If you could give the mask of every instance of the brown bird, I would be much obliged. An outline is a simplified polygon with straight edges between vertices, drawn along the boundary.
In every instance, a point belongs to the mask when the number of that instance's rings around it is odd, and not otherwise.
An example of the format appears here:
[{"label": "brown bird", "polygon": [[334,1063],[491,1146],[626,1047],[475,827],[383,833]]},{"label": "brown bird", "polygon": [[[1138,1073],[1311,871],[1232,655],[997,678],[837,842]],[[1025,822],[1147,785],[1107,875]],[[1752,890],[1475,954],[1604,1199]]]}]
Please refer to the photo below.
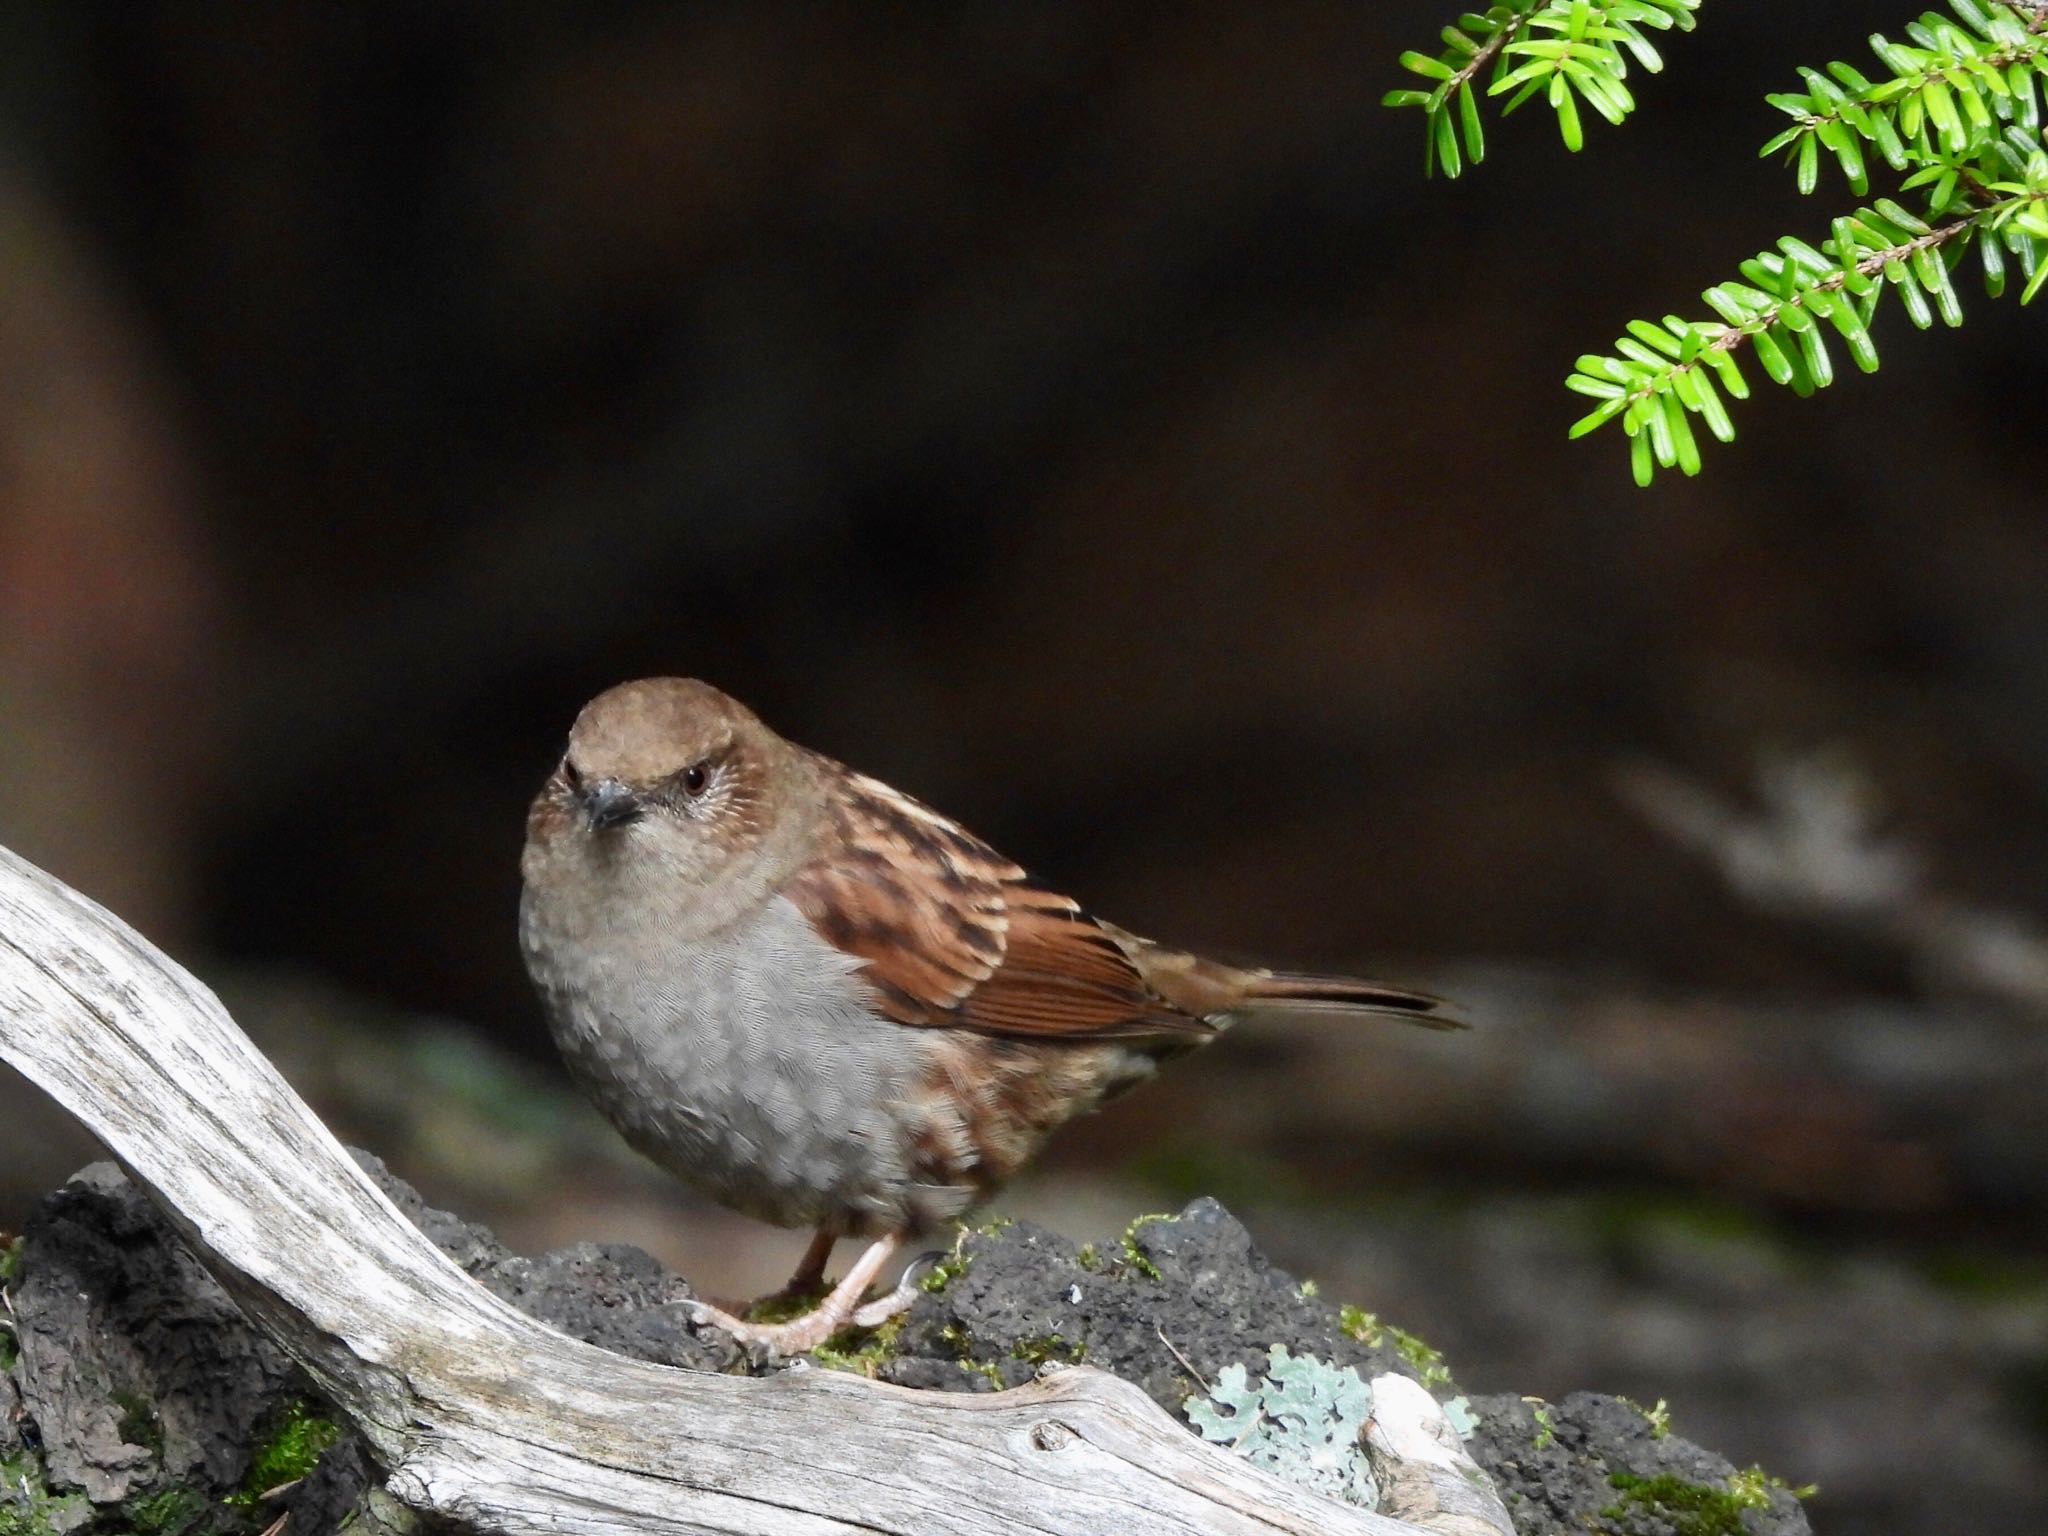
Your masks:
[{"label": "brown bird", "polygon": [[1093,917],[957,825],[894,789],[783,739],[723,692],[693,679],[646,679],[609,689],[580,712],[560,763],[530,807],[520,931],[525,959],[572,1073],[633,1147],[726,1204],[776,1224],[816,1229],[790,1289],[816,1288],[837,1238],[875,1239],[849,1273],[810,1313],[776,1325],[751,1324],[704,1306],[700,1318],[788,1354],[810,1349],[850,1322],[870,1327],[909,1304],[906,1287],[864,1307],[866,1291],[903,1241],[954,1219],[1009,1180],[1061,1123],[1117,1095],[1248,1014],[1329,1011],[1453,1028],[1438,999],[1373,982],[1233,967],[1161,946]]}]

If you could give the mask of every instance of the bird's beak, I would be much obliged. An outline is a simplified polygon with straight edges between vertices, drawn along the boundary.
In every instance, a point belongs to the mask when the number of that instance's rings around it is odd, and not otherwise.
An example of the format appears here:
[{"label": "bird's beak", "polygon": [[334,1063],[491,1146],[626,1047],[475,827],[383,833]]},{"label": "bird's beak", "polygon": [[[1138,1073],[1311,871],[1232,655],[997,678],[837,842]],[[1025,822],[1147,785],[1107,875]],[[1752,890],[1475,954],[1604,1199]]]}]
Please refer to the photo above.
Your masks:
[{"label": "bird's beak", "polygon": [[634,822],[644,814],[644,808],[633,789],[616,778],[607,777],[586,783],[577,793],[577,799],[588,826],[594,832]]}]

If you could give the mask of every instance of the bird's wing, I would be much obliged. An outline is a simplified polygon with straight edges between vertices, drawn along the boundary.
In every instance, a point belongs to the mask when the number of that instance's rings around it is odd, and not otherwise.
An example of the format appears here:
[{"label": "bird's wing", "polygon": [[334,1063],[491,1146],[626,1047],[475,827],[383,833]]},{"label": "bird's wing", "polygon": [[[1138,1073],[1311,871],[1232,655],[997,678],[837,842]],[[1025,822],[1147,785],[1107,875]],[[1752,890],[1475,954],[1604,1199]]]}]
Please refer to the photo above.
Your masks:
[{"label": "bird's wing", "polygon": [[831,813],[818,852],[783,889],[820,935],[838,949],[860,959],[884,1014],[905,1025],[950,1027],[1011,1036],[1105,1039],[1209,1034],[1212,1026],[1174,1007],[1149,986],[1117,940],[1074,902],[1035,883],[1019,868],[956,824],[880,782],[835,766]]}]

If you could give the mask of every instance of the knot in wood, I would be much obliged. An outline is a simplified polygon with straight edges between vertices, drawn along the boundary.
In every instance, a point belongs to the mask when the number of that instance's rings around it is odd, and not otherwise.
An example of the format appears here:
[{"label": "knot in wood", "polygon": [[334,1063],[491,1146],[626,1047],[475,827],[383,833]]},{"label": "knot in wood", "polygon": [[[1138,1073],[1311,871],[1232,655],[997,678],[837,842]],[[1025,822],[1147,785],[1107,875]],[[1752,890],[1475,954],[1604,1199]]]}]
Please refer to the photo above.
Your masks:
[{"label": "knot in wood", "polygon": [[1056,1420],[1046,1420],[1034,1426],[1031,1433],[1032,1444],[1040,1450],[1055,1451],[1063,1449],[1078,1438],[1077,1432],[1064,1423]]}]

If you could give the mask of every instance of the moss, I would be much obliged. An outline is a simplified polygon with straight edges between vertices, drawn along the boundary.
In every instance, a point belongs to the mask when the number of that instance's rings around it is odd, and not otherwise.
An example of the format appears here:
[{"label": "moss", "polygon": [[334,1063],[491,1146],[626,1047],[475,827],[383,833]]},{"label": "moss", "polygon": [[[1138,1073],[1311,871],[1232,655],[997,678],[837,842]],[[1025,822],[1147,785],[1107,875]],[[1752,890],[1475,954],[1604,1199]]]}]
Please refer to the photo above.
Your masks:
[{"label": "moss", "polygon": [[182,1487],[174,1487],[128,1500],[121,1506],[120,1515],[125,1528],[136,1536],[180,1536],[198,1523],[208,1510],[208,1501],[193,1489]]},{"label": "moss", "polygon": [[1621,1500],[1600,1510],[1598,1519],[1623,1523],[1638,1511],[1662,1521],[1677,1536],[1746,1536],[1742,1511],[1769,1505],[1769,1490],[1739,1474],[1725,1487],[1694,1483],[1668,1473],[1646,1478],[1623,1471],[1611,1472],[1608,1483],[1623,1495]]},{"label": "moss", "polygon": [[1671,1416],[1667,1400],[1659,1398],[1653,1407],[1641,1410],[1649,1424],[1652,1439],[1665,1439],[1671,1434]]},{"label": "moss", "polygon": [[873,1378],[880,1366],[893,1356],[905,1319],[901,1313],[871,1330],[844,1329],[810,1352],[809,1359],[827,1368]]},{"label": "moss", "polygon": [[1148,1213],[1135,1218],[1127,1227],[1122,1235],[1121,1244],[1126,1262],[1141,1274],[1155,1281],[1163,1280],[1163,1274],[1136,1244],[1136,1233],[1142,1227],[1151,1223],[1176,1221],[1176,1217],[1169,1213]]},{"label": "moss", "polygon": [[1384,1323],[1373,1314],[1355,1306],[1340,1307],[1339,1320],[1342,1330],[1369,1347],[1389,1346],[1415,1369],[1423,1386],[1433,1392],[1452,1384],[1451,1374],[1441,1354],[1417,1335],[1393,1325]]},{"label": "moss", "polygon": [[968,1269],[971,1260],[965,1251],[965,1243],[971,1232],[964,1225],[957,1232],[951,1250],[936,1263],[918,1282],[920,1289],[926,1293],[937,1295]]},{"label": "moss", "polygon": [[1097,1245],[1091,1241],[1083,1244],[1077,1252],[1076,1261],[1083,1270],[1092,1273],[1099,1271],[1101,1261]]},{"label": "moss", "polygon": [[1531,1444],[1531,1450],[1540,1451],[1550,1446],[1555,1441],[1555,1426],[1547,1403],[1533,1399],[1524,1399],[1529,1403],[1537,1428],[1537,1433]]},{"label": "moss", "polygon": [[1319,1284],[1311,1278],[1302,1280],[1298,1285],[1298,1294],[1305,1299],[1315,1299],[1319,1294]]},{"label": "moss", "polygon": [[1036,1365],[1051,1361],[1070,1364],[1083,1361],[1086,1353],[1085,1345],[1078,1341],[1067,1340],[1057,1333],[1018,1340],[1011,1345],[1010,1355],[1013,1359]]},{"label": "moss", "polygon": [[1000,1369],[994,1362],[967,1360],[963,1359],[957,1363],[962,1370],[982,1377],[988,1381],[994,1389],[999,1391],[1004,1389],[1004,1383]]},{"label": "moss", "polygon": [[0,1536],[53,1536],[54,1531],[74,1529],[90,1516],[90,1504],[83,1492],[52,1496],[46,1487],[41,1466],[33,1456],[0,1459],[0,1515]]},{"label": "moss", "polygon": [[228,1497],[227,1503],[245,1508],[254,1506],[266,1493],[302,1478],[341,1434],[336,1422],[316,1413],[304,1399],[292,1401],[271,1434],[252,1455],[240,1489]]},{"label": "moss", "polygon": [[969,1332],[957,1323],[948,1323],[939,1330],[939,1337],[962,1370],[986,1379],[995,1389],[1000,1390],[1005,1386],[999,1365],[994,1361],[975,1358],[973,1339]]},{"label": "moss", "polygon": [[8,1238],[0,1233],[0,1284],[11,1283],[17,1273],[25,1239],[18,1236]]},{"label": "moss", "polygon": [[809,1312],[829,1293],[829,1286],[820,1285],[802,1290],[782,1290],[757,1299],[748,1305],[744,1312],[744,1320],[765,1323],[779,1323]]},{"label": "moss", "polygon": [[1817,1484],[1790,1485],[1775,1475],[1765,1473],[1760,1466],[1753,1466],[1732,1475],[1729,1480],[1731,1488],[1740,1496],[1753,1498],[1758,1508],[1768,1505],[1772,1491],[1782,1491],[1801,1501],[1811,1498],[1818,1490]]}]

